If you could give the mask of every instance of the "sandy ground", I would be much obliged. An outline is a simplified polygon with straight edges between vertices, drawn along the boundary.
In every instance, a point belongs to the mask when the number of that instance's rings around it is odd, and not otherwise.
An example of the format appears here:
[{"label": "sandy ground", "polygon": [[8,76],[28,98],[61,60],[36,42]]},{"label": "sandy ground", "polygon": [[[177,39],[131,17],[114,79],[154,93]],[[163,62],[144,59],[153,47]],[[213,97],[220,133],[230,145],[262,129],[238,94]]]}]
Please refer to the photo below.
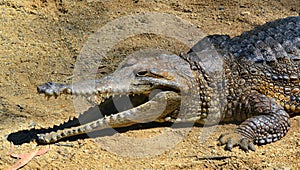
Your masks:
[{"label": "sandy ground", "polygon": [[[0,169],[6,169],[18,161],[6,154],[10,148],[10,141],[15,141],[15,153],[27,153],[39,148],[51,147],[49,152],[34,159],[22,168],[25,169],[204,169],[300,169],[299,159],[300,155],[300,117],[292,117],[292,128],[282,140],[274,143],[257,147],[257,151],[246,153],[235,147],[232,152],[224,151],[223,147],[218,146],[216,141],[219,134],[236,128],[234,124],[219,125],[212,127],[175,128],[165,127],[156,127],[141,129],[137,128],[120,133],[109,133],[93,138],[82,137],[69,141],[61,141],[62,146],[53,144],[45,146],[38,145],[34,142],[28,142],[30,128],[42,129],[66,121],[71,117],[77,116],[71,96],[47,99],[36,92],[36,86],[49,81],[69,83],[72,81],[73,70],[77,58],[89,37],[102,27],[120,17],[130,15],[137,15],[147,12],[167,13],[179,17],[195,26],[205,34],[227,34],[234,36],[252,28],[257,25],[280,18],[300,14],[300,0],[262,1],[257,0],[225,1],[220,0],[212,1],[192,1],[186,0],[180,1],[170,0],[166,1],[156,0],[105,0],[101,1],[41,0],[0,0],[0,71]],[[153,34],[144,34],[131,37],[120,42],[107,54],[107,58],[101,67],[101,74],[110,73],[126,55],[143,48],[153,48],[164,49],[177,54],[182,50],[186,51],[187,47],[181,47],[179,43],[172,39]],[[159,138],[162,133],[174,135],[166,138]],[[205,141],[203,134],[209,134]],[[112,33],[108,38],[117,36]],[[158,142],[154,146],[151,142]],[[188,134],[183,133],[187,130]]]}]

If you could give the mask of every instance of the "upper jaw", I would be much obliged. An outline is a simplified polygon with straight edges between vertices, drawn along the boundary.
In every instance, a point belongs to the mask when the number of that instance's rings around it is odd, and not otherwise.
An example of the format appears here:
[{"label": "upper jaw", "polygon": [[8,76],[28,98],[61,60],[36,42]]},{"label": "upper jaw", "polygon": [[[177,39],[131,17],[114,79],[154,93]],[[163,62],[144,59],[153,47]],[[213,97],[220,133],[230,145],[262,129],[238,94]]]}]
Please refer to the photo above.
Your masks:
[{"label": "upper jaw", "polygon": [[[119,99],[126,96],[128,97],[132,97],[136,100],[138,100],[146,98],[150,99],[159,93],[163,91],[173,91],[179,94],[181,90],[179,84],[175,81],[162,78],[150,77],[135,77],[134,74],[126,72],[122,75],[119,71],[112,74],[106,76],[100,79],[94,80],[88,80],[74,83],[70,85],[48,82],[37,87],[38,93],[42,93],[49,97],[53,96],[56,97],[60,96],[62,94],[74,95],[79,96],[86,96],[90,102],[98,105],[110,98],[116,99],[119,98]],[[135,98],[134,96],[139,96]]]},{"label": "upper jaw", "polygon": [[97,81],[99,82],[92,81],[88,81],[77,83],[71,85],[49,82],[48,82],[38,86],[37,89],[38,93],[44,94],[48,97],[52,96],[57,97],[62,94],[71,94],[81,96],[96,95],[101,98],[106,98],[113,97],[119,95],[140,95],[138,94],[149,95],[153,90],[171,91],[180,92],[180,86],[175,82],[169,80],[159,79],[148,77],[146,78],[141,78],[140,80],[132,82],[120,82],[112,80],[108,81]]}]

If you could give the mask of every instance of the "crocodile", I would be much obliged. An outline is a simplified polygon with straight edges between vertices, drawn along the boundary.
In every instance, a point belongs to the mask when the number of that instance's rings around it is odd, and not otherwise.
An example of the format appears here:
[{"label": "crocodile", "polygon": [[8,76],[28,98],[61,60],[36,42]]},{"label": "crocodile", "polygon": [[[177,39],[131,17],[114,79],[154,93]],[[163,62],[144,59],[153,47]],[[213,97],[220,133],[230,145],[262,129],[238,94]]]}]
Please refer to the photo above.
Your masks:
[{"label": "crocodile", "polygon": [[[57,97],[63,94],[72,95],[93,96],[95,104],[99,105],[117,96],[128,96],[134,101],[131,107],[104,116],[98,119],[82,125],[77,126],[42,134],[37,134],[39,143],[43,144],[54,143],[64,138],[107,128],[127,127],[138,123],[153,122],[194,122],[198,124],[214,125],[220,122],[233,122],[239,125],[234,131],[222,134],[219,139],[219,144],[230,150],[236,146],[246,151],[256,150],[255,144],[259,145],[274,142],[284,137],[290,128],[290,117],[300,114],[300,16],[292,16],[265,23],[235,37],[217,34],[206,36],[193,46],[187,53],[178,55],[174,54],[155,54],[144,57],[128,57],[116,71],[102,78],[77,82],[75,85],[49,82],[37,86],[38,93],[44,94],[49,97],[53,96]],[[91,81],[96,86],[91,86]]]}]

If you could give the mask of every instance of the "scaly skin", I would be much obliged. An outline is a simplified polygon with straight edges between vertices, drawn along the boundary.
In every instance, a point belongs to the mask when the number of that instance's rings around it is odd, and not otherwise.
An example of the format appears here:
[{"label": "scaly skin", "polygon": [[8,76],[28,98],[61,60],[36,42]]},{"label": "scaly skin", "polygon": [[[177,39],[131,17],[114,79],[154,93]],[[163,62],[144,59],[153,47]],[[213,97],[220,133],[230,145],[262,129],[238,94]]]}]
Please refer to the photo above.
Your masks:
[{"label": "scaly skin", "polygon": [[95,81],[96,87],[90,86],[89,81],[76,83],[74,86],[52,83],[51,82],[38,86],[38,92],[43,93],[47,96],[58,96],[62,94],[88,95],[95,97],[94,104],[100,104],[109,97],[117,95],[137,95],[149,97],[149,99],[135,106],[84,125],[45,134],[38,134],[40,143],[52,143],[66,137],[111,127],[124,127],[137,123],[155,121],[188,122],[192,121],[202,124],[216,124],[220,122],[242,122],[234,132],[222,135],[219,140],[221,145],[225,144],[227,149],[231,150],[235,146],[239,146],[246,151],[255,149],[254,144],[264,144],[276,141],[283,137],[288,131],[290,127],[289,117],[300,113],[300,21],[300,17],[296,16],[274,21],[244,33],[240,36],[231,38],[225,35],[211,35],[201,40],[185,55],[180,56],[163,54],[145,57],[128,58],[121,67],[112,74]]}]

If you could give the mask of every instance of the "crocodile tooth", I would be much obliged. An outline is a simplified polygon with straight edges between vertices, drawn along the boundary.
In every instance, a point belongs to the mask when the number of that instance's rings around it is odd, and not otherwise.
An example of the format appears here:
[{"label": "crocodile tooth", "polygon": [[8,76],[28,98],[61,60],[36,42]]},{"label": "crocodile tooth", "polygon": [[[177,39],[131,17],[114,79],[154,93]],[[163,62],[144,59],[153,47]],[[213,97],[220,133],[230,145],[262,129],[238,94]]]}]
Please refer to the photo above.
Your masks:
[{"label": "crocodile tooth", "polygon": [[167,117],[166,116],[165,121],[170,121],[171,119],[171,117]]},{"label": "crocodile tooth", "polygon": [[65,90],[65,93],[70,94],[72,93],[72,90],[68,88],[68,89]]}]

